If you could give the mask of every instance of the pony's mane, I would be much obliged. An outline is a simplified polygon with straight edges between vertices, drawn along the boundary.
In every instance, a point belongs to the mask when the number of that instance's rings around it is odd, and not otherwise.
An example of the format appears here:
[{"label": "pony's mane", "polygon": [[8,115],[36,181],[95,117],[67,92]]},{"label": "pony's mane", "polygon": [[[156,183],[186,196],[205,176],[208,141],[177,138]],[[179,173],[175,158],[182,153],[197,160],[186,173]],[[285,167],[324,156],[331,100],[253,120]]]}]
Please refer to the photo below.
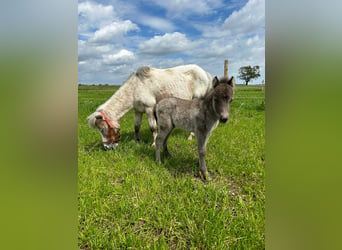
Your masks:
[{"label": "pony's mane", "polygon": [[147,66],[142,66],[144,67],[140,67],[136,72],[137,73],[135,73],[138,78],[143,79],[141,78],[146,78],[151,76],[151,68]]}]

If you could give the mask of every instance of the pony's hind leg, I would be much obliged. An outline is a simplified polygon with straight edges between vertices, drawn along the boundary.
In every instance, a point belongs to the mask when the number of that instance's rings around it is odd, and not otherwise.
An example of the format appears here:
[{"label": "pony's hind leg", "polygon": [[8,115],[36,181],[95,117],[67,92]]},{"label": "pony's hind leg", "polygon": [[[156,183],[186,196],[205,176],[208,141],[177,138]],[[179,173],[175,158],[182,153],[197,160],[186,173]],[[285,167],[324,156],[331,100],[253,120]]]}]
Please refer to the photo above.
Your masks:
[{"label": "pony's hind leg", "polygon": [[146,108],[145,111],[146,114],[148,119],[150,129],[153,135],[153,142],[151,146],[155,146],[156,145],[157,131],[157,125],[156,120],[154,116],[153,108]]},{"label": "pony's hind leg", "polygon": [[141,112],[135,111],[135,122],[134,127],[135,131],[134,138],[135,141],[139,141],[140,139],[139,133],[142,121],[142,119],[143,113]]}]

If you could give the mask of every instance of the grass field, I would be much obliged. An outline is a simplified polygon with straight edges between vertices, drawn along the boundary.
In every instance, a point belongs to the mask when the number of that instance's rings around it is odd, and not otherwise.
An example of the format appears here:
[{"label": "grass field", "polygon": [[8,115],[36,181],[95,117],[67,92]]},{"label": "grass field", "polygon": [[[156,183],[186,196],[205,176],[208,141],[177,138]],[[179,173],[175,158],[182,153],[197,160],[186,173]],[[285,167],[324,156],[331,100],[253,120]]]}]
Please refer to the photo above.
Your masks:
[{"label": "grass field", "polygon": [[260,86],[238,86],[235,90],[234,100],[231,107],[230,119],[227,124],[219,124],[208,140],[206,161],[211,180],[206,183],[200,181],[196,140],[187,141],[189,133],[176,129],[169,138],[168,146],[171,157],[166,158],[164,165],[156,165],[154,161],[155,151],[151,146],[152,138],[145,114],[141,129],[141,142],[137,143],[133,141],[134,127],[134,112],[130,111],[121,120],[121,141],[118,147],[110,151],[104,151],[101,144],[97,144],[101,139],[100,134],[88,127],[86,117],[114,93],[118,86],[79,86],[78,128],[79,218],[79,249],[265,249],[265,95],[264,88]]}]

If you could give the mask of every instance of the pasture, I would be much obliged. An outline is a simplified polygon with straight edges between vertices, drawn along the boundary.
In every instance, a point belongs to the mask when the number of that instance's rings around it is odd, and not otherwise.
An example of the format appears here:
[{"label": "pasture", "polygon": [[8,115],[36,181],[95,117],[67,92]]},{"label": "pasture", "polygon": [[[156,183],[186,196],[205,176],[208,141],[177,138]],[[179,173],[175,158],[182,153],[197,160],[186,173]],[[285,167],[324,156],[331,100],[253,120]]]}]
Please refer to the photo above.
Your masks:
[{"label": "pasture", "polygon": [[187,141],[188,133],[175,128],[168,141],[168,148],[171,156],[166,158],[163,166],[155,163],[155,148],[149,147],[153,140],[145,114],[142,123],[139,143],[133,142],[134,130],[134,112],[130,111],[121,119],[121,140],[118,147],[109,151],[104,151],[99,133],[89,128],[86,117],[93,112],[117,90],[119,86],[79,86],[78,95],[78,190],[79,249],[265,249],[265,91],[261,86],[248,86],[236,85],[234,99],[231,105],[230,118],[228,124],[220,124],[212,133],[207,145],[206,163],[211,180],[207,182],[200,181],[196,140]]}]

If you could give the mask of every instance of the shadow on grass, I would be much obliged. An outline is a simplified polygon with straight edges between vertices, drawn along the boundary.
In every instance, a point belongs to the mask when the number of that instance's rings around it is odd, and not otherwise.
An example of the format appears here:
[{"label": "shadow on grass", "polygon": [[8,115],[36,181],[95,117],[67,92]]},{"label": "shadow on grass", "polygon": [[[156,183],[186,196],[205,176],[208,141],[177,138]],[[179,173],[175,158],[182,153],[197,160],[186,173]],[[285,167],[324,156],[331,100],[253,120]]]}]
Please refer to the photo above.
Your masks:
[{"label": "shadow on grass", "polygon": [[198,159],[192,155],[177,154],[171,151],[169,155],[164,155],[166,154],[161,153],[161,158],[163,161],[163,163],[155,163],[155,147],[151,147],[149,143],[148,146],[138,147],[135,148],[134,152],[138,156],[144,155],[146,157],[157,167],[161,167],[165,168],[175,177],[185,175],[190,175],[198,177],[199,175],[199,170]]},{"label": "shadow on grass", "polygon": [[84,147],[85,152],[90,153],[90,152],[99,151],[105,151],[105,149],[103,145],[102,144],[101,140],[98,140],[91,143],[87,144],[85,144]]},{"label": "shadow on grass", "polygon": [[[134,153],[137,158],[147,158],[157,167],[163,167],[167,169],[174,177],[186,175],[190,175],[195,177],[199,177],[199,170],[198,157],[191,154],[176,153],[171,150],[170,155],[165,155],[161,152],[161,157],[164,162],[160,164],[155,163],[155,147],[151,146],[153,140],[151,132],[147,129],[142,129],[140,132],[140,139],[138,142],[134,142],[134,132],[123,132],[121,135],[121,139],[119,143],[120,150],[117,149],[121,153],[125,151],[129,148],[132,148]],[[99,139],[92,142],[84,145],[84,150],[88,153],[99,151],[106,151],[99,137]],[[178,129],[175,129],[172,133],[173,136],[182,136],[186,139],[189,133]],[[116,149],[110,149],[115,151]]]},{"label": "shadow on grass", "polygon": [[[190,154],[185,155],[183,154],[176,154],[171,151],[169,155],[165,155],[161,152],[161,158],[165,161],[160,164],[155,163],[155,147],[151,146],[153,139],[151,131],[148,129],[140,129],[140,139],[137,143],[137,145],[142,144],[142,146],[138,146],[133,149],[138,158],[142,156],[147,157],[154,163],[156,167],[163,167],[167,169],[173,176],[186,175],[191,175],[199,178],[199,169],[198,158]],[[123,143],[132,141],[134,137],[134,132],[125,132],[121,134],[121,142]],[[184,136],[185,140],[191,133],[175,128],[172,132],[172,136]]]}]

